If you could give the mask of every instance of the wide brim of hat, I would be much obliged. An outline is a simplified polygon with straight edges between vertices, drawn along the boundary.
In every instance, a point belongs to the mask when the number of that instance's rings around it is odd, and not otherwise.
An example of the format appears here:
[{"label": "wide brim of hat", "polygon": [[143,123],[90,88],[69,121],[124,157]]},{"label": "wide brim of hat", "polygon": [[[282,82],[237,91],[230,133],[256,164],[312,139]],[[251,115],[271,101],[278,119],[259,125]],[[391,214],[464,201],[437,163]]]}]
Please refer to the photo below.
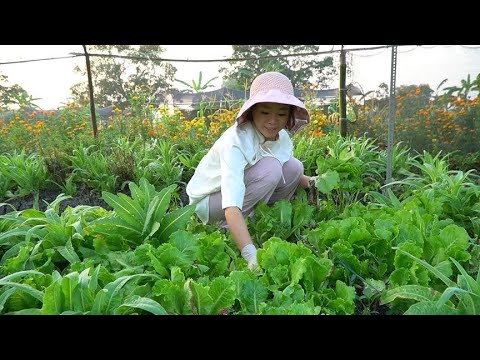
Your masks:
[{"label": "wide brim of hat", "polygon": [[262,91],[250,98],[244,103],[237,116],[236,120],[238,125],[239,125],[247,121],[248,110],[254,105],[258,103],[270,102],[291,105],[295,106],[294,117],[295,121],[291,123],[288,129],[292,134],[299,130],[302,127],[310,122],[310,116],[303,102],[293,95],[289,95],[275,90],[271,90],[267,92]]}]

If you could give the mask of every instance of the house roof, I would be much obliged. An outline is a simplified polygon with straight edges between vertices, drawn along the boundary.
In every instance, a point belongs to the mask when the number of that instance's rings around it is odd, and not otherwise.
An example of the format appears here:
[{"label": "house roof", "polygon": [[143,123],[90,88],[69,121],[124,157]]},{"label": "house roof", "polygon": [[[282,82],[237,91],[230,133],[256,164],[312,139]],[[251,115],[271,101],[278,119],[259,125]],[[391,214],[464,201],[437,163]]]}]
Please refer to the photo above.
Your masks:
[{"label": "house roof", "polygon": [[[249,98],[249,90],[245,91],[230,89],[223,87],[222,88],[215,90],[196,93],[188,93],[176,90],[171,91],[166,98],[166,102],[173,106],[186,109],[190,108],[192,109],[202,102],[209,102],[219,106],[227,103],[230,101],[241,101]],[[329,89],[313,90],[309,91],[309,95],[315,95],[319,104],[320,103],[328,104],[332,100],[338,96],[338,88],[334,89]],[[348,96],[354,96],[363,95],[360,89],[351,84],[347,85],[347,92]],[[294,95],[304,101],[303,92],[301,89],[294,88]]]}]

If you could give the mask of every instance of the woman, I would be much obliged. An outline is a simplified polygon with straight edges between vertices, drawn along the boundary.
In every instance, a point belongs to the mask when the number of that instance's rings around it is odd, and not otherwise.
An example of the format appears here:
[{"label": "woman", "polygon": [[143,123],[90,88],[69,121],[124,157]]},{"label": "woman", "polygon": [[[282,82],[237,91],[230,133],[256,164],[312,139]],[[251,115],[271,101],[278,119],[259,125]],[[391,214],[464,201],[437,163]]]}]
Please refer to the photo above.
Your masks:
[{"label": "woman", "polygon": [[224,132],[200,162],[186,188],[191,204],[196,204],[196,214],[204,224],[216,224],[229,229],[250,270],[257,265],[256,250],[246,225],[245,218],[251,214],[256,204],[261,200],[269,204],[282,199],[290,200],[298,187],[307,188],[311,177],[305,176],[303,165],[299,160],[293,157],[293,144],[286,129],[293,133],[311,120],[306,108],[302,101],[295,97],[291,81],[283,74],[276,72],[267,72],[256,77],[252,83],[249,98],[242,107],[237,116],[236,123]]}]

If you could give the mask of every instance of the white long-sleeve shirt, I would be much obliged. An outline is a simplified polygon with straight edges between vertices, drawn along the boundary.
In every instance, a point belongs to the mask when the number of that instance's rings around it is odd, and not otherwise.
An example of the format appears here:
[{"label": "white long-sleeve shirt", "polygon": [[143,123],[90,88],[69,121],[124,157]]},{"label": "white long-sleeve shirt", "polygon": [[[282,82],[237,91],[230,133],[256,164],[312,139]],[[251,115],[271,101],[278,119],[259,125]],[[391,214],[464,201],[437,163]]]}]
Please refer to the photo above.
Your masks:
[{"label": "white long-sleeve shirt", "polygon": [[283,129],[279,132],[279,138],[275,141],[266,141],[264,136],[257,130],[250,121],[241,125],[235,124],[225,131],[199,163],[192,178],[187,185],[186,191],[190,199],[190,204],[196,204],[196,212],[201,221],[206,225],[209,217],[209,195],[221,190],[222,196],[222,209],[235,206],[242,210],[245,192],[244,171],[254,165],[264,157],[271,156],[277,158],[282,165],[293,155],[293,144],[287,131]]}]

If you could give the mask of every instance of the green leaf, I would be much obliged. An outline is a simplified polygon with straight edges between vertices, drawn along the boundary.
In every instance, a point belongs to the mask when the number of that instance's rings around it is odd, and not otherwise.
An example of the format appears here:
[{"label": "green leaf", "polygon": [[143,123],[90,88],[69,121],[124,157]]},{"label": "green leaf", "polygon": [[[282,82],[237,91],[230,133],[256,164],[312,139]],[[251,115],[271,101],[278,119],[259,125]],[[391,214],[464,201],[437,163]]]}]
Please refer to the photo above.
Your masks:
[{"label": "green leaf", "polygon": [[61,282],[62,290],[64,297],[65,310],[74,310],[74,292],[79,282],[79,274],[76,272],[72,272],[65,276]]},{"label": "green leaf", "polygon": [[5,282],[9,281],[28,275],[40,275],[44,276],[45,274],[42,273],[34,270],[23,270],[25,271],[20,271],[10,275],[4,277],[0,279],[0,281]]},{"label": "green leaf", "polygon": [[292,207],[291,203],[279,201],[276,204],[279,210],[279,215],[280,225],[281,223],[283,227],[284,226],[289,229],[291,228],[292,212]]},{"label": "green leaf", "polygon": [[133,228],[138,230],[144,225],[136,216],[135,206],[133,201],[127,197],[122,199],[118,196],[105,191],[103,191],[102,196],[106,203],[112,207],[117,215],[119,217],[127,223]]},{"label": "green leaf", "polygon": [[259,280],[255,279],[246,281],[243,286],[240,293],[240,300],[246,311],[251,314],[260,314],[260,304],[266,301],[269,293],[267,287]]},{"label": "green leaf", "polygon": [[76,262],[80,262],[80,260],[72,245],[71,239],[68,239],[64,246],[59,246],[54,248],[71,264]]},{"label": "green leaf", "polygon": [[452,296],[457,295],[461,302],[462,300],[469,299],[465,302],[469,304],[468,309],[468,313],[473,315],[477,314],[475,307],[471,299],[471,295],[475,295],[461,288],[455,287],[446,288],[441,297],[437,302],[437,306],[442,306],[440,305],[446,304],[453,308],[453,304],[449,301]]},{"label": "green leaf", "polygon": [[159,204],[156,209],[156,211],[154,217],[155,221],[160,222],[160,224],[165,215],[169,206],[172,192],[177,188],[177,184],[173,184],[163,189],[158,193],[158,196],[160,200]]},{"label": "green leaf", "polygon": [[385,282],[381,280],[377,280],[370,278],[365,280],[365,286],[363,290],[363,296],[364,294],[367,299],[373,300],[375,296],[376,295],[384,292],[385,290]]},{"label": "green leaf", "polygon": [[12,288],[0,294],[0,313],[2,312],[5,304],[8,299],[16,290],[15,288]]},{"label": "green leaf", "polygon": [[103,312],[105,305],[108,300],[107,301],[108,290],[105,288],[97,292],[95,297],[91,312],[91,314],[98,315],[105,314],[107,314]]},{"label": "green leaf", "polygon": [[[144,225],[142,231],[142,235],[145,234],[149,233],[148,236],[149,237],[157,230],[153,231],[152,230],[153,224],[155,221],[155,217],[154,215],[158,208],[161,201],[160,197],[158,195],[153,198],[153,200],[149,203],[148,208],[144,222]],[[155,228],[158,230],[158,227]],[[168,201],[169,203],[169,198]]]},{"label": "green leaf", "polygon": [[374,198],[373,199],[377,201],[377,203],[371,203],[378,206],[379,205],[382,207],[387,207],[392,205],[387,197],[381,193],[374,191],[372,191],[367,194]]},{"label": "green leaf", "polygon": [[398,224],[398,233],[395,239],[395,245],[398,246],[405,242],[409,241],[420,247],[423,247],[424,242],[422,234],[418,227],[412,224],[406,223],[408,224]]},{"label": "green leaf", "polygon": [[454,257],[450,257],[450,259],[454,264],[463,276],[466,281],[468,285],[468,286],[465,290],[469,291],[478,296],[480,296],[480,287],[478,283],[470,276],[460,264],[460,263],[453,258]]},{"label": "green leaf", "polygon": [[302,203],[296,200],[292,205],[294,216],[293,214],[292,227],[292,233],[301,227],[307,226],[310,222],[313,217],[314,212],[315,208],[307,203]]},{"label": "green leaf", "polygon": [[326,278],[330,271],[333,265],[332,261],[327,258],[320,258],[316,256],[309,256],[305,258],[305,270],[302,281],[304,284],[305,289],[311,292],[318,291],[321,287],[323,282]]},{"label": "green leaf", "polygon": [[195,210],[195,206],[189,205],[178,209],[168,214],[162,219],[160,224],[161,230],[158,237],[162,243],[168,241],[170,235],[175,231],[184,227],[187,222]]},{"label": "green leaf", "polygon": [[210,314],[219,314],[221,310],[231,307],[234,303],[235,299],[235,290],[233,282],[229,279],[221,276],[214,279],[210,284],[209,294],[212,298],[213,302],[212,306],[210,310]]},{"label": "green leaf", "polygon": [[122,203],[128,210],[128,214],[134,217],[138,221],[140,225],[144,222],[145,217],[145,213],[144,210],[138,200],[131,198],[125,194],[121,193],[117,193],[118,199],[118,201]]},{"label": "green leaf", "polygon": [[[132,196],[132,198],[140,204],[144,204],[145,195],[141,189],[133,182],[130,182],[129,185],[130,192]],[[140,181],[140,185],[142,183],[143,177]]]},{"label": "green leaf", "polygon": [[451,224],[442,229],[435,240],[439,240],[445,249],[445,254],[459,260],[464,261],[469,260],[471,257],[468,251],[470,244],[469,240],[470,238],[466,230],[465,229],[454,224]]},{"label": "green leaf", "polygon": [[273,301],[269,303],[273,306],[279,307],[286,306],[290,306],[294,303],[298,302],[303,303],[305,299],[305,292],[303,288],[298,284],[294,283],[290,283],[283,291],[273,290],[274,296]]},{"label": "green leaf", "polygon": [[162,297],[162,303],[163,305],[169,313],[178,314],[186,314],[190,312],[187,307],[188,299],[188,295],[189,295],[184,286],[185,282],[183,281],[173,281],[162,279],[156,282],[152,290],[152,293],[157,296],[157,295]]},{"label": "green leaf", "polygon": [[148,234],[146,238],[147,238],[147,239],[151,237],[157,232],[160,227],[160,223],[158,222],[154,222],[151,228],[151,230],[149,234]]},{"label": "green leaf", "polygon": [[327,306],[334,309],[336,314],[342,314],[349,315],[354,313],[355,307],[354,301],[355,297],[355,290],[353,286],[348,286],[343,282],[337,279],[335,290],[337,297],[329,302]]},{"label": "green leaf", "polygon": [[90,268],[87,268],[80,273],[79,278],[79,285],[76,290],[74,294],[74,309],[83,313],[84,313],[90,310],[93,304],[93,295],[89,288],[90,283],[94,277],[90,277],[89,274]]},{"label": "green leaf", "polygon": [[403,254],[413,259],[417,262],[421,264],[429,270],[434,274],[448,286],[451,287],[455,287],[457,283],[455,283],[444,275],[438,270],[423,260],[420,259],[403,250],[399,248],[394,247],[392,248]]},{"label": "green leaf", "polygon": [[316,184],[316,188],[321,192],[325,194],[329,194],[333,189],[338,188],[340,181],[340,177],[337,171],[327,170],[326,172],[321,174],[317,179]]},{"label": "green leaf", "polygon": [[148,254],[149,257],[153,267],[156,272],[162,277],[166,277],[168,276],[168,272],[166,267],[153,253],[149,251]]},{"label": "green leaf", "polygon": [[100,290],[95,298],[92,310],[92,314],[111,314],[114,309],[111,309],[111,305],[113,304],[114,300],[118,300],[119,293],[122,288],[129,280],[140,277],[158,277],[153,274],[134,274],[136,275],[125,276],[121,277],[110,283],[106,285],[104,289]]},{"label": "green leaf", "polygon": [[243,287],[246,282],[250,280],[256,280],[257,276],[251,271],[240,271],[236,270],[231,272],[228,276],[233,282],[234,283],[234,287],[236,291],[235,297],[239,299],[240,299],[242,292]]},{"label": "green leaf", "polygon": [[441,293],[433,289],[418,285],[405,285],[387,290],[381,297],[381,304],[386,304],[391,302],[398,298],[409,299],[419,301],[438,301],[441,297]]},{"label": "green leaf", "polygon": [[158,249],[155,253],[155,255],[164,267],[168,268],[172,266],[178,266],[184,269],[192,264],[193,259],[182,252],[180,250],[170,243],[163,243]]},{"label": "green leaf", "polygon": [[101,265],[98,265],[96,269],[95,269],[88,285],[88,289],[89,291],[92,295],[96,293],[98,285],[98,279],[101,267]]},{"label": "green leaf", "polygon": [[170,242],[173,245],[191,261],[193,261],[198,250],[198,241],[193,234],[183,230],[179,230],[172,234]]},{"label": "green leaf", "polygon": [[480,308],[478,305],[479,304],[478,297],[474,296],[470,296],[468,293],[464,293],[460,296],[456,295],[460,298],[460,301],[457,307],[457,309],[461,315],[462,314],[471,315],[475,315],[479,314],[478,308],[479,310]]},{"label": "green leaf", "polygon": [[99,221],[92,224],[93,229],[97,232],[108,236],[115,235],[120,235],[123,237],[133,240],[137,238],[141,238],[142,232],[138,229],[132,228],[131,225],[125,222],[119,218],[106,218],[104,219],[100,219]]},{"label": "green leaf", "polygon": [[45,229],[46,224],[38,224],[40,225],[36,225],[31,228],[30,228],[25,237],[26,242],[30,242],[31,237],[34,237],[38,239],[42,239],[44,237],[48,230]]},{"label": "green leaf", "polygon": [[18,283],[6,281],[5,282],[2,278],[0,281],[0,286],[10,286],[17,289],[22,291],[30,295],[36,299],[42,302],[43,302],[44,293],[36,289],[35,289],[29,285]]},{"label": "green leaf", "polygon": [[213,301],[209,293],[209,286],[204,286],[195,282],[190,278],[185,284],[186,289],[188,289],[189,297],[191,300],[190,305],[191,303],[192,311],[193,313],[199,315],[209,315],[213,305]]},{"label": "green leaf", "polygon": [[451,275],[452,277],[453,272],[452,265],[450,261],[446,260],[435,265],[435,268],[447,277],[450,278]]},{"label": "green leaf", "polygon": [[396,196],[390,188],[388,188],[387,191],[387,193],[392,204],[394,208],[400,209],[402,206],[400,202]]},{"label": "green leaf", "polygon": [[299,258],[291,264],[291,269],[290,267],[291,273],[291,279],[296,285],[301,280],[303,276],[306,271],[305,258]]},{"label": "green leaf", "polygon": [[42,315],[41,309],[35,308],[32,308],[28,309],[24,309],[10,313],[7,314],[9,315]]},{"label": "green leaf", "polygon": [[313,298],[307,302],[299,303],[294,303],[287,306],[275,307],[268,306],[268,303],[261,311],[262,314],[275,315],[316,315],[320,314],[321,308],[320,306],[315,306]]},{"label": "green leaf", "polygon": [[177,79],[175,79],[176,81],[181,83],[182,84],[183,84],[188,87],[192,87],[192,85],[188,83],[187,83],[184,81]]},{"label": "green leaf", "polygon": [[30,228],[30,227],[26,228],[15,228],[7,231],[0,234],[0,245],[10,245],[9,239],[16,236],[25,237],[25,236],[28,232]]},{"label": "green leaf", "polygon": [[412,305],[403,315],[457,315],[458,311],[449,307],[445,305],[438,307],[436,302],[432,301],[424,301]]},{"label": "green leaf", "polygon": [[134,295],[126,301],[119,307],[127,307],[136,308],[147,311],[155,315],[167,315],[166,310],[157,302],[149,298],[143,297],[137,296],[139,295]]},{"label": "green leaf", "polygon": [[45,293],[44,300],[42,308],[42,314],[50,315],[53,314],[60,314],[65,310],[64,301],[64,295],[62,290],[61,279],[54,282],[46,288]]}]

